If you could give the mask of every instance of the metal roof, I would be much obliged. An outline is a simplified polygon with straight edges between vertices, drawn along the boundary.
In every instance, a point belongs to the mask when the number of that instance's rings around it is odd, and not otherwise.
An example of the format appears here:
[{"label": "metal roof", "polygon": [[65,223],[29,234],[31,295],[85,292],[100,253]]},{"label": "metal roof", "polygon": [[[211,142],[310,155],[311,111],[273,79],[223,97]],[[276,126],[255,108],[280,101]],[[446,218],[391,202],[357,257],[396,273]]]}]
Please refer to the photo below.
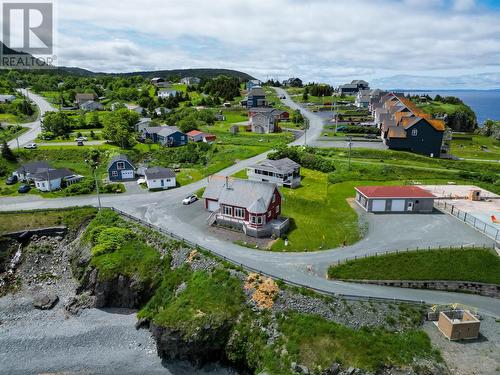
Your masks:
[{"label": "metal roof", "polygon": [[133,165],[131,161],[127,155],[123,154],[120,154],[115,156],[109,161],[108,166],[108,170],[114,162],[121,161],[127,161],[133,168]]},{"label": "metal roof", "polygon": [[270,171],[284,174],[293,172],[296,168],[300,168],[300,164],[299,164],[288,158],[284,158],[282,159],[274,160],[268,159],[260,162],[250,167],[251,168],[262,170]]},{"label": "metal roof", "polygon": [[18,173],[31,173],[35,174],[40,172],[47,171],[47,169],[53,169],[47,161],[33,161],[35,162],[31,162],[24,164],[15,171]]},{"label": "metal roof", "polygon": [[245,208],[251,213],[261,214],[266,213],[275,191],[277,190],[277,185],[272,183],[232,178],[221,176],[212,176],[209,180],[208,185],[204,192],[203,197],[208,199],[217,200],[220,204]]},{"label": "metal roof", "polygon": [[359,187],[354,188],[363,195],[368,198],[436,198],[433,194],[417,186],[363,186]]}]

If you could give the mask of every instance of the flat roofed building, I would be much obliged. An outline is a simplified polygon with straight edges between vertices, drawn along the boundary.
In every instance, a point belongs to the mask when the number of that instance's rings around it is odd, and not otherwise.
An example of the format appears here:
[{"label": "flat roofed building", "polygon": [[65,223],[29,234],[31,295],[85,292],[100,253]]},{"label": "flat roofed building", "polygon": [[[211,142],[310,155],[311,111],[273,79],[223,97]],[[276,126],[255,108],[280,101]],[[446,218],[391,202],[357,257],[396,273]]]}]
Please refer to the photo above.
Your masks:
[{"label": "flat roofed building", "polygon": [[389,213],[432,213],[435,196],[431,193],[417,186],[362,186],[360,187],[355,187],[356,193],[356,202],[364,209],[368,212]]}]

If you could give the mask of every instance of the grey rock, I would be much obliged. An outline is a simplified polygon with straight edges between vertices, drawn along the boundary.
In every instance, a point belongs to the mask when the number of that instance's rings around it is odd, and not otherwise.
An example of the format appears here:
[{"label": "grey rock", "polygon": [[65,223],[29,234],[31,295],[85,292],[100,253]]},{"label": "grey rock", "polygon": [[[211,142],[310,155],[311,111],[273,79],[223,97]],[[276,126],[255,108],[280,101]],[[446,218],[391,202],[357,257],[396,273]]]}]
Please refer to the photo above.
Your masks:
[{"label": "grey rock", "polygon": [[143,328],[149,328],[149,320],[145,318],[140,318],[135,324],[136,331],[137,330]]},{"label": "grey rock", "polygon": [[333,363],[329,368],[324,370],[323,373],[323,375],[339,375],[341,371],[341,367],[340,364],[336,363]]},{"label": "grey rock", "polygon": [[52,308],[56,305],[60,298],[56,295],[40,294],[36,296],[35,297],[32,303],[35,308],[43,310],[48,310]]}]

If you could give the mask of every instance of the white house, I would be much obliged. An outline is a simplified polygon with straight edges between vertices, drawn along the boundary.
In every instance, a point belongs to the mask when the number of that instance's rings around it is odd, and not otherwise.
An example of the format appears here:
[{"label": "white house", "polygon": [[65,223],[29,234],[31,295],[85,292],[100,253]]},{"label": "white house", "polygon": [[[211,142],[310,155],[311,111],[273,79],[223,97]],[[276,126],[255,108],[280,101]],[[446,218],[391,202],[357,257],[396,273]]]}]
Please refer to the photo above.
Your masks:
[{"label": "white house", "polygon": [[17,98],[13,95],[0,95],[0,103],[10,103],[16,99]]},{"label": "white house", "polygon": [[176,177],[175,173],[172,169],[160,167],[152,167],[145,170],[145,178],[148,189],[167,189],[172,187],[176,187]]},{"label": "white house", "polygon": [[157,96],[161,98],[165,98],[172,97],[176,95],[178,91],[176,90],[160,90],[159,92],[158,90]]},{"label": "white house", "polygon": [[268,159],[247,168],[247,175],[249,180],[254,181],[268,182],[277,184],[279,186],[294,188],[299,187],[301,182],[300,169],[300,165],[289,158],[282,158],[284,159],[272,160]]},{"label": "white house", "polygon": [[58,190],[64,187],[68,186],[81,180],[83,176],[74,174],[73,172],[64,168],[59,169],[54,169],[39,173],[36,174],[33,179],[36,188],[40,191],[51,191]]}]

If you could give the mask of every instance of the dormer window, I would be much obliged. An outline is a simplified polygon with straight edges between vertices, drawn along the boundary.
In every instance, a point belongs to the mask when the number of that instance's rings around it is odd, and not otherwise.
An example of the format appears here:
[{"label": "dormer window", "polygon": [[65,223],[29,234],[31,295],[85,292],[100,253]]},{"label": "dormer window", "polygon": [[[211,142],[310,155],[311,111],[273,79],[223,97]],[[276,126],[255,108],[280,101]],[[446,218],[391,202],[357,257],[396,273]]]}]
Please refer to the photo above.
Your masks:
[{"label": "dormer window", "polygon": [[125,169],[125,163],[123,162],[117,162],[117,168],[118,170],[122,170]]}]

